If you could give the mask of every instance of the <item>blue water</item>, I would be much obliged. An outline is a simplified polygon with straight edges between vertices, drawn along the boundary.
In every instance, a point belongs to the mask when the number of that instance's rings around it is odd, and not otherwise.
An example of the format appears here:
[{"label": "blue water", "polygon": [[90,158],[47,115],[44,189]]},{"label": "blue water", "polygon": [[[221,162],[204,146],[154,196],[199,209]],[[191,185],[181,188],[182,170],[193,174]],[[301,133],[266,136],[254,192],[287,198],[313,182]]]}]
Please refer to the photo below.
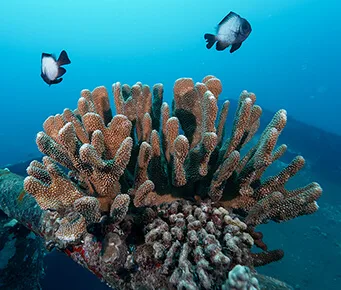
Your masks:
[{"label": "blue water", "polygon": [[[143,1],[90,1],[86,0],[34,1],[11,0],[0,2],[1,105],[0,124],[0,165],[26,160],[38,153],[34,140],[36,133],[42,129],[42,123],[49,115],[59,113],[66,107],[75,108],[81,89],[105,85],[110,91],[112,83],[119,81],[123,83],[133,84],[138,81],[151,85],[161,82],[165,85],[165,99],[171,101],[173,82],[180,77],[190,77],[199,82],[205,75],[212,74],[221,79],[223,86],[222,98],[236,99],[244,88],[257,94],[257,103],[264,108],[274,111],[284,107],[290,116],[305,123],[341,136],[341,119],[339,113],[341,106],[341,97],[339,89],[341,60],[340,53],[341,26],[338,19],[341,6],[340,1],[294,0],[205,1],[201,0]],[[219,52],[205,47],[204,33],[214,33],[214,28],[231,9],[245,18],[252,24],[253,31],[239,50],[232,54],[227,51]],[[59,54],[63,48],[67,51],[72,63],[65,67],[67,71],[61,84],[49,87],[40,77],[40,60],[42,52]],[[309,276],[323,275],[319,272],[307,274],[303,268],[302,273]],[[282,278],[288,282],[288,274],[283,272]],[[309,224],[309,218],[305,217],[304,222]],[[323,220],[322,225],[329,225]]]},{"label": "blue water", "polygon": [[[284,107],[291,116],[326,130],[341,134],[341,120],[338,116],[341,101],[338,86],[340,58],[339,49],[340,24],[337,19],[341,5],[336,1],[293,0],[207,1],[198,0],[148,1],[65,1],[12,0],[0,2],[1,106],[1,132],[0,164],[18,161],[37,151],[33,140],[43,121],[51,114],[61,112],[66,107],[74,108],[81,89],[105,85],[110,89],[112,83],[117,81],[132,84],[139,80],[150,85],[163,81],[169,100],[174,79],[187,76],[199,81],[207,74],[214,74],[223,81],[224,89],[222,97],[237,98],[242,89],[256,92],[261,107],[277,110]],[[226,50],[222,52],[206,49],[203,33],[214,32],[214,28],[231,9],[249,20],[254,30],[239,50],[232,54]],[[72,62],[61,84],[49,87],[40,79],[40,58],[42,52],[58,54],[63,48],[67,51]]]}]

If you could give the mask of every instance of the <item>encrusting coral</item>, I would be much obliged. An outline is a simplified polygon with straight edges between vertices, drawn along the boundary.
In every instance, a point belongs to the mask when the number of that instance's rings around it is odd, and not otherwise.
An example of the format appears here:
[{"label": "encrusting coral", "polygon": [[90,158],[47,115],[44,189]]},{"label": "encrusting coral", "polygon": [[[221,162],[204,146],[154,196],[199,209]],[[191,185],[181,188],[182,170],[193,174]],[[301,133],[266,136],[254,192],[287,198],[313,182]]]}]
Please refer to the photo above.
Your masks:
[{"label": "encrusting coral", "polygon": [[[40,151],[46,155],[41,163],[34,160],[27,169],[29,175],[24,182],[24,189],[33,196],[41,208],[49,213],[44,230],[47,243],[63,250],[75,260],[86,267],[114,288],[131,289],[142,287],[146,289],[211,289],[215,288],[236,289],[229,279],[229,273],[237,264],[252,268],[281,259],[284,253],[280,250],[268,251],[262,240],[262,235],[254,230],[257,225],[271,220],[279,222],[315,212],[318,208],[316,201],[322,193],[321,187],[316,183],[292,190],[287,190],[284,184],[304,166],[304,157],[298,156],[277,175],[262,181],[262,175],[268,167],[285,153],[286,145],[276,146],[279,137],[287,122],[286,110],[279,110],[254,144],[244,155],[241,151],[248,142],[254,138],[260,124],[261,108],[255,104],[256,96],[246,91],[241,93],[230,137],[225,139],[225,125],[229,107],[228,100],[224,103],[218,115],[217,99],[222,91],[221,81],[213,76],[208,76],[195,85],[191,78],[181,78],[175,82],[172,108],[163,101],[163,84],[156,84],[153,88],[137,83],[131,87],[117,82],[112,87],[117,115],[112,114],[107,90],[101,86],[92,91],[83,90],[76,110],[65,109],[63,113],[48,118],[43,125],[45,131],[38,133],[36,141]],[[264,251],[256,254],[250,251],[253,244]],[[254,280],[247,289],[258,289],[258,284]]]}]

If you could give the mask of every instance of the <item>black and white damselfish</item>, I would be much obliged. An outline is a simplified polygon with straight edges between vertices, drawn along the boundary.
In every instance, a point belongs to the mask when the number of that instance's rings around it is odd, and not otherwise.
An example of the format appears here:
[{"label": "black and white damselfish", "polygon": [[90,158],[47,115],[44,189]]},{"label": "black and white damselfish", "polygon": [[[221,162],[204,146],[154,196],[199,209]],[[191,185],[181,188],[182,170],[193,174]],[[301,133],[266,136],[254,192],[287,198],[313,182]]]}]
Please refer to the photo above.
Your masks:
[{"label": "black and white damselfish", "polygon": [[218,25],[216,35],[210,34],[205,34],[204,37],[207,42],[206,46],[209,50],[214,44],[216,41],[216,50],[221,51],[225,49],[231,45],[230,53],[232,53],[238,49],[239,49],[243,41],[245,41],[251,32],[252,31],[250,23],[245,19],[241,17],[237,14],[231,11]]},{"label": "black and white damselfish", "polygon": [[60,55],[57,61],[55,57],[53,54],[42,53],[41,62],[41,76],[44,81],[50,86],[52,84],[57,84],[59,83],[64,79],[60,77],[65,74],[66,70],[66,69],[62,67],[62,65],[66,65],[71,63],[71,62],[65,50],[63,50],[60,54]]}]

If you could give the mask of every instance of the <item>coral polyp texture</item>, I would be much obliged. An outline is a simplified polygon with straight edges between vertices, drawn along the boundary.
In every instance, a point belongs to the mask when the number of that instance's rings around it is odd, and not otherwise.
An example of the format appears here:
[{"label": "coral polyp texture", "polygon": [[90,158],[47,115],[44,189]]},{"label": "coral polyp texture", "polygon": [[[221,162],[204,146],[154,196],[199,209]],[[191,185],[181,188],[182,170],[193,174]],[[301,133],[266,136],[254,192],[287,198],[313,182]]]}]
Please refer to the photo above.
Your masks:
[{"label": "coral polyp texture", "polygon": [[[39,132],[36,140],[39,150],[46,155],[41,162],[33,161],[27,169],[29,175],[24,182],[24,189],[32,195],[45,213],[40,234],[44,237],[48,246],[59,248],[116,289],[259,289],[257,280],[251,277],[257,267],[280,259],[284,256],[281,250],[269,250],[262,240],[262,233],[254,231],[257,225],[271,221],[280,222],[315,212],[318,208],[316,201],[322,193],[321,187],[314,182],[303,187],[289,190],[285,188],[286,183],[302,168],[305,162],[302,156],[297,157],[277,175],[266,178],[262,177],[267,168],[285,153],[287,145],[276,145],[279,137],[287,122],[286,110],[279,110],[261,134],[256,134],[259,127],[262,110],[256,103],[256,95],[243,90],[240,96],[230,135],[225,139],[225,125],[230,102],[226,100],[219,112],[217,101],[222,89],[221,81],[213,76],[208,76],[196,84],[189,77],[176,80],[173,91],[174,96],[171,108],[163,99],[163,84],[156,84],[152,88],[139,82],[132,86],[115,83],[112,87],[116,112],[115,116],[110,106],[108,91],[103,87],[98,87],[92,91],[83,90],[76,110],[65,109],[63,113],[51,116],[44,122],[44,132]],[[252,246],[261,248],[256,254],[251,251]]]}]

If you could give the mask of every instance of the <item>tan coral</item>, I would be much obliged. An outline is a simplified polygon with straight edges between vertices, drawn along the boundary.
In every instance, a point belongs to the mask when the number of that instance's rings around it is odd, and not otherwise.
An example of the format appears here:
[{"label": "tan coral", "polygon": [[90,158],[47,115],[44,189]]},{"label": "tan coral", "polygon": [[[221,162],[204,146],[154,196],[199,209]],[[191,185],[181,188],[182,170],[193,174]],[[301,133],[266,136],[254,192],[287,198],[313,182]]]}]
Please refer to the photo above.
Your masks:
[{"label": "tan coral", "polygon": [[130,202],[130,198],[128,194],[120,194],[116,196],[111,206],[110,213],[111,218],[112,218],[114,223],[118,223],[122,221],[125,217],[128,211],[129,204]]},{"label": "tan coral", "polygon": [[174,155],[174,164],[173,175],[174,173],[173,181],[173,185],[178,187],[181,186],[185,185],[187,182],[186,173],[184,165],[188,152],[189,148],[189,143],[186,137],[182,135],[179,135],[174,142],[174,146],[175,150]]},{"label": "tan coral", "polygon": [[209,194],[210,198],[214,201],[220,200],[222,196],[225,184],[228,179],[233,173],[235,169],[238,164],[240,155],[238,151],[233,151],[227,159],[220,165],[212,179],[210,187]]},{"label": "tan coral", "polygon": [[[230,102],[225,101],[216,124],[218,112],[217,101],[222,91],[221,82],[212,75],[195,84],[191,78],[179,78],[174,85],[172,110],[163,100],[163,84],[156,84],[152,88],[139,82],[132,86],[115,83],[112,87],[117,114],[112,117],[108,94],[104,87],[97,87],[94,91],[83,90],[76,110],[65,109],[63,113],[48,118],[44,124],[44,131],[37,135],[38,148],[52,160],[47,164],[32,163],[28,171],[31,176],[25,180],[25,189],[34,196],[43,209],[56,209],[61,215],[75,209],[85,220],[87,224],[100,221],[107,227],[104,216],[113,215],[109,221],[123,222],[130,207],[147,207],[177,200],[189,199],[198,203],[210,199],[223,206],[242,213],[251,226],[269,219],[279,221],[314,212],[317,208],[316,201],[321,193],[320,187],[314,184],[293,190],[286,190],[285,183],[303,167],[305,161],[299,156],[289,166],[273,177],[263,181],[262,177],[266,169],[285,153],[286,145],[276,147],[279,137],[287,122],[286,110],[279,110],[261,134],[257,135],[262,110],[256,103],[256,95],[246,91],[241,92],[230,137],[225,139],[225,123]],[[185,246],[182,250],[182,265],[187,268],[187,251]],[[254,137],[259,139],[244,155],[243,150]],[[68,176],[62,174],[57,163],[69,170]],[[91,216],[85,212],[88,205],[97,213]],[[198,267],[198,275],[204,275],[205,266]],[[122,203],[122,214],[115,214],[119,209]],[[175,229],[174,235],[181,235],[181,231]],[[269,215],[261,214],[267,208]],[[215,231],[210,222],[209,231]],[[274,210],[275,205],[281,212]]]},{"label": "tan coral", "polygon": [[278,221],[286,221],[301,215],[311,214],[315,212],[318,208],[316,201],[320,196],[322,194],[322,190],[319,184],[313,183],[300,192],[296,192],[293,194],[284,194],[280,192],[274,192],[270,193],[253,207],[251,209],[246,219],[246,223],[253,225],[257,225],[265,222],[270,219]]},{"label": "tan coral", "polygon": [[154,189],[154,185],[152,181],[148,180],[147,179],[144,183],[139,186],[134,195],[135,195],[134,200],[134,204],[137,208],[138,207],[149,205],[148,196],[148,195],[152,193]]},{"label": "tan coral", "polygon": [[228,113],[230,103],[229,101],[225,101],[223,104],[221,111],[219,115],[218,125],[217,129],[218,143],[220,145],[224,137],[225,131],[225,124]]},{"label": "tan coral", "polygon": [[94,197],[86,196],[85,196],[76,200],[73,204],[74,209],[78,212],[85,218],[86,224],[90,224],[94,223],[99,222],[101,217],[100,208],[100,204],[99,200]]},{"label": "tan coral", "polygon": [[65,245],[70,244],[77,243],[86,232],[86,222],[84,217],[80,214],[75,212],[76,213],[71,213],[61,219],[59,227],[55,234],[55,236],[58,240],[57,241],[64,244]]},{"label": "tan coral", "polygon": [[217,100],[219,98],[217,97],[221,94],[222,90],[222,85],[220,80],[214,77],[208,79],[207,76],[204,80],[203,78],[203,83],[207,86],[208,90],[214,95]]},{"label": "tan coral", "polygon": [[115,155],[117,151],[124,139],[130,136],[130,132],[132,127],[130,122],[126,116],[122,115],[116,115],[110,122],[108,127],[106,127],[103,121],[99,115],[94,113],[87,113],[82,118],[84,126],[91,135],[94,131],[99,130],[101,131],[104,137],[104,141],[106,148],[106,158],[110,159]]},{"label": "tan coral", "polygon": [[49,157],[44,157],[44,170],[42,166],[36,167],[36,162],[31,163],[27,171],[33,175],[26,178],[24,184],[24,189],[33,195],[42,209],[48,209],[57,210],[63,207],[71,206],[73,202],[82,196],[81,191],[67,177]]}]

